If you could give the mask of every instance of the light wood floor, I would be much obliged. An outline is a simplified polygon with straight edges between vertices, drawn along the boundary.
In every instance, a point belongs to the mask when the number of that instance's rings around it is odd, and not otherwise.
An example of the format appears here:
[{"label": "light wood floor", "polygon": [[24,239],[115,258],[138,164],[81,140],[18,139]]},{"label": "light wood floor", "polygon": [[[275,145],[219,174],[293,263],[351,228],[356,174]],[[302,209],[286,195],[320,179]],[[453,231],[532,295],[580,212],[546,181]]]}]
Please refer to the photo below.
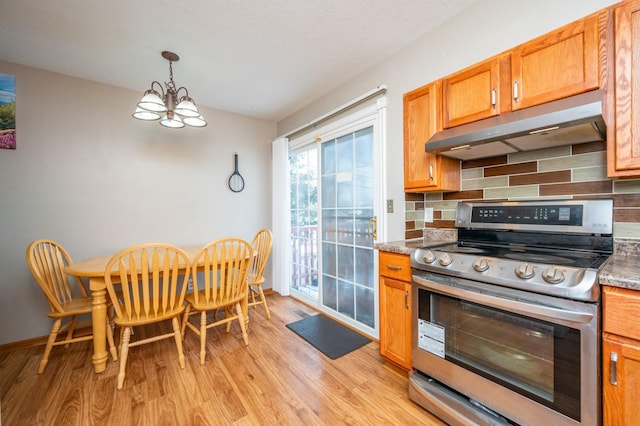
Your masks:
[{"label": "light wood floor", "polygon": [[269,322],[259,308],[250,310],[249,347],[243,346],[239,326],[235,323],[228,335],[221,326],[209,330],[206,365],[199,365],[199,342],[194,333],[188,332],[185,341],[186,369],[180,370],[174,343],[169,339],[130,349],[124,388],[116,391],[117,363],[110,362],[102,375],[93,373],[90,341],[72,345],[68,349],[54,347],[49,363],[42,376],[36,373],[43,346],[0,352],[0,409],[2,426],[31,425],[257,425],[265,424],[284,425],[444,425],[407,398],[407,374],[384,362],[379,353],[379,345],[374,342],[336,360],[332,361],[284,326],[301,318],[300,313],[314,314],[313,310],[287,297],[271,294],[268,298],[272,316]]}]

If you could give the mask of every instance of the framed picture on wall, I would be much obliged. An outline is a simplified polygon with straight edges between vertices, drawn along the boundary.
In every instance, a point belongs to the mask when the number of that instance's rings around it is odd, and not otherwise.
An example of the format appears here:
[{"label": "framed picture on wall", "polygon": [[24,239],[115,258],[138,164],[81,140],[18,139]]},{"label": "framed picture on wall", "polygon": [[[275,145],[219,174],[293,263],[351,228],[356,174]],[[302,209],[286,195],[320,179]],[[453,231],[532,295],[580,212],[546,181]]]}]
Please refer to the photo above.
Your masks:
[{"label": "framed picture on wall", "polygon": [[16,136],[15,113],[15,79],[13,75],[0,73],[0,148],[5,149],[16,149]]}]

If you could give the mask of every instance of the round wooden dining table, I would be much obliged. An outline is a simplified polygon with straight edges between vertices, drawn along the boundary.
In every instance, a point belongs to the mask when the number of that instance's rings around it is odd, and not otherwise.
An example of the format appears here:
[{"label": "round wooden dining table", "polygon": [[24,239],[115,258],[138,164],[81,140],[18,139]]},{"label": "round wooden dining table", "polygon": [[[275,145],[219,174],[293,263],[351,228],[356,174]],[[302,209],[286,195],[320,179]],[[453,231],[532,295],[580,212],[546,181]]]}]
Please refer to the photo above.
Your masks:
[{"label": "round wooden dining table", "polygon": [[[98,373],[103,372],[106,368],[106,363],[108,356],[106,340],[107,312],[107,294],[105,280],[104,278],[106,266],[114,254],[99,256],[72,263],[65,268],[65,273],[79,277],[88,277],[92,300],[92,302],[93,355],[92,360],[95,372]],[[197,253],[203,247],[197,246],[191,246],[189,247],[180,247],[190,259],[194,259]],[[245,317],[245,321],[248,325],[248,298],[244,298],[241,304],[241,308]],[[114,269],[112,274],[115,278],[118,275],[118,271]],[[186,267],[184,272],[187,272]]]}]

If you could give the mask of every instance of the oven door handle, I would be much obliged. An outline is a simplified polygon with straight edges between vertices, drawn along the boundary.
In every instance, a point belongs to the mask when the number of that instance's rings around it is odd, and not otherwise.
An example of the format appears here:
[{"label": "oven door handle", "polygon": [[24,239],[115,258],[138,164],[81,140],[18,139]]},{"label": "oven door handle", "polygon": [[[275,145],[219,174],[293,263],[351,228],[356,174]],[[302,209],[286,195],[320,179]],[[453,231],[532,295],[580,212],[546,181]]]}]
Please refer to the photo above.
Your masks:
[{"label": "oven door handle", "polygon": [[413,279],[421,286],[441,294],[484,305],[515,313],[532,316],[533,315],[553,320],[563,320],[568,322],[586,324],[590,323],[594,317],[591,313],[573,311],[566,309],[562,309],[521,301],[509,299],[505,299],[487,294],[483,294],[472,291],[449,286],[429,281],[414,275]]}]

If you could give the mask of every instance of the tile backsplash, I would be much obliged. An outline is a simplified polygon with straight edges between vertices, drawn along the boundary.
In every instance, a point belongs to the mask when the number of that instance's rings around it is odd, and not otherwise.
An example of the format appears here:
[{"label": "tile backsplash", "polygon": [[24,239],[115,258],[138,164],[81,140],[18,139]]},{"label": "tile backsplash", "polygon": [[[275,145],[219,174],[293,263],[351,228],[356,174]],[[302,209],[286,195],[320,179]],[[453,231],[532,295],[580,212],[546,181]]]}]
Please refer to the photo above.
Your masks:
[{"label": "tile backsplash", "polygon": [[[606,142],[594,142],[516,153],[483,159],[463,161],[461,173],[461,190],[457,192],[437,193],[405,193],[405,236],[407,240],[426,237],[429,228],[454,228],[456,206],[459,201],[479,201],[534,200],[594,198],[612,198],[614,206],[614,238],[640,239],[640,180],[614,180],[607,178],[606,165]],[[425,222],[425,208],[433,208],[433,222]]]}]

